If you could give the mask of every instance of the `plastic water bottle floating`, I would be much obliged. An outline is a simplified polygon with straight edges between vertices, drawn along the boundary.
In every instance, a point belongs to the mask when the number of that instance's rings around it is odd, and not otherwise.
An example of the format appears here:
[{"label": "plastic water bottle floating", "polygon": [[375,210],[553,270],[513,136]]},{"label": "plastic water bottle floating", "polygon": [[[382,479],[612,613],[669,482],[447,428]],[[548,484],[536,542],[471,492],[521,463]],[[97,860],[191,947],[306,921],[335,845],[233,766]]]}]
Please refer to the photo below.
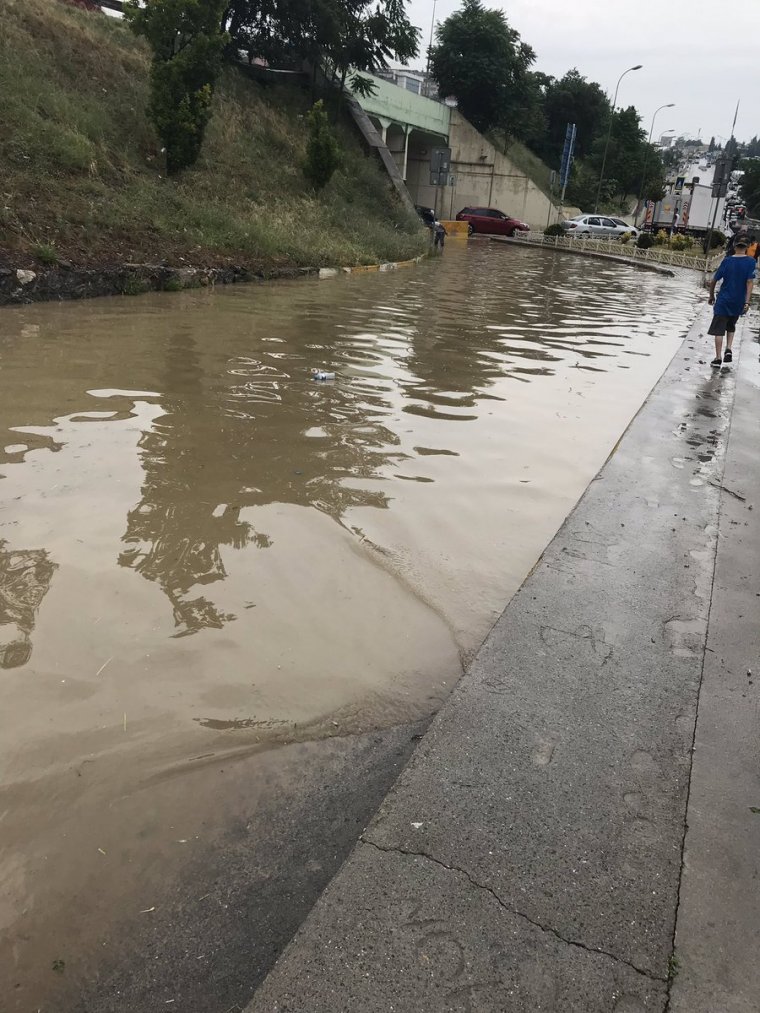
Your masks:
[{"label": "plastic water bottle floating", "polygon": [[335,372],[331,372],[314,368],[311,370],[312,380],[319,381],[334,380],[336,376]]}]

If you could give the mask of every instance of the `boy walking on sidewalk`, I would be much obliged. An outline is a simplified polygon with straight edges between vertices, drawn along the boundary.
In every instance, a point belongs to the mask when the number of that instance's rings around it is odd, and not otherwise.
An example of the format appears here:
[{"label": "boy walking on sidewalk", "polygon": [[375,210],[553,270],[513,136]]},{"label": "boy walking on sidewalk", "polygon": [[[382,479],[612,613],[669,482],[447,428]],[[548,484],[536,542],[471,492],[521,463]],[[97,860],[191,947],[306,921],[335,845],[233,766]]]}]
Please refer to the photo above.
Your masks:
[{"label": "boy walking on sidewalk", "polygon": [[[709,304],[714,306],[714,316],[707,333],[714,336],[716,357],[710,364],[715,367],[720,367],[723,362],[728,363],[732,362],[732,346],[738,318],[748,311],[756,265],[754,258],[747,255],[748,242],[745,236],[738,236],[735,242],[735,251],[733,256],[727,257],[721,262],[709,286]],[[715,289],[718,281],[723,281],[716,301]],[[725,356],[721,357],[724,334],[726,338],[726,347]]]}]

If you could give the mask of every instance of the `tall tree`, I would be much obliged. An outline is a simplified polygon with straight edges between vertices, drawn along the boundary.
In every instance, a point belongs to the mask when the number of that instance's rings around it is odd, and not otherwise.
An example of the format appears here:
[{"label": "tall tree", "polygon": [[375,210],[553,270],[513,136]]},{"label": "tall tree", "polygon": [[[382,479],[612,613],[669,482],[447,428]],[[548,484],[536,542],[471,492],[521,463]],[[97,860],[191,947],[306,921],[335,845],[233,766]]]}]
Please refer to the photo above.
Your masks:
[{"label": "tall tree", "polygon": [[544,144],[548,128],[546,112],[546,95],[552,84],[553,78],[541,72],[529,71],[526,76],[526,88],[522,109],[512,122],[512,134],[518,138],[538,154]]},{"label": "tall tree", "polygon": [[663,159],[659,150],[653,145],[644,144],[643,148],[649,152],[645,154],[646,172],[642,195],[643,199],[656,201],[661,199],[665,190],[666,171]]},{"label": "tall tree", "polygon": [[590,154],[593,142],[606,128],[610,112],[609,103],[600,86],[595,82],[588,81],[574,68],[566,73],[561,79],[552,80],[545,90],[544,107],[547,126],[546,133],[538,153],[550,164],[555,165],[560,160],[568,122],[576,124],[575,156],[580,160]]},{"label": "tall tree", "polygon": [[[650,199],[660,199],[664,185],[664,170],[662,158],[654,146],[648,144],[636,108],[632,107],[615,111],[612,115],[610,144],[606,164],[601,196],[601,204],[610,204],[618,198],[621,209],[627,204],[627,196],[637,194],[642,183],[642,175],[645,171],[643,197]],[[598,134],[592,144],[590,153],[576,165],[568,192],[569,199],[583,207],[590,207],[595,199],[606,140],[606,132]]]},{"label": "tall tree", "polygon": [[446,19],[436,32],[436,43],[431,50],[431,71],[442,95],[455,95],[463,115],[481,132],[496,127],[514,135],[519,128],[524,108],[524,101],[529,91],[528,72],[536,57],[533,49],[522,41],[518,32],[510,26],[503,12],[486,8],[480,0],[464,0],[462,8]]},{"label": "tall tree", "polygon": [[[605,169],[605,174],[613,183],[614,192],[618,194],[636,193],[640,182],[644,151],[645,134],[640,125],[640,120],[635,108],[631,106],[625,109],[616,110],[612,117],[610,142]],[[595,170],[600,171],[605,138],[601,137],[594,143],[591,162]]]},{"label": "tall tree", "polygon": [[213,89],[221,67],[221,60],[226,38],[221,25],[225,0],[144,0],[143,6],[136,0],[127,0],[125,7],[126,19],[135,33],[146,38],[153,51],[149,113],[166,150],[167,172],[174,173],[193,164],[199,155],[206,126],[210,117]]},{"label": "tall tree", "polygon": [[746,206],[748,215],[752,218],[760,218],[760,160],[744,160],[741,164],[743,171],[739,186],[740,195]]}]

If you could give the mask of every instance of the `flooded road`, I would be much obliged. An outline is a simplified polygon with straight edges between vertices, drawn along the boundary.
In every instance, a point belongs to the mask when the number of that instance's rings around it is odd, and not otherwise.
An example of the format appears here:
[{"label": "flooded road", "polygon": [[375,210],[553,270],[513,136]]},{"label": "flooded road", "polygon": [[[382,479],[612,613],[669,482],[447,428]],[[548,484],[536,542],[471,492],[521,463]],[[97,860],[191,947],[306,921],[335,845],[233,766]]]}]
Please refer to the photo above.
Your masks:
[{"label": "flooded road", "polygon": [[[217,766],[252,758],[278,744],[344,736],[424,718],[437,708],[494,621],[612,448],[677,348],[693,316],[696,283],[589,260],[476,242],[465,248],[450,244],[442,261],[395,273],[3,310],[0,325],[0,995],[12,996],[10,1010],[70,1010],[78,973],[72,956],[52,971],[73,939],[90,968],[109,927],[149,913],[154,890],[187,863],[205,813],[234,811],[234,793],[252,786],[220,789]],[[314,382],[314,366],[336,371],[335,381]]]}]

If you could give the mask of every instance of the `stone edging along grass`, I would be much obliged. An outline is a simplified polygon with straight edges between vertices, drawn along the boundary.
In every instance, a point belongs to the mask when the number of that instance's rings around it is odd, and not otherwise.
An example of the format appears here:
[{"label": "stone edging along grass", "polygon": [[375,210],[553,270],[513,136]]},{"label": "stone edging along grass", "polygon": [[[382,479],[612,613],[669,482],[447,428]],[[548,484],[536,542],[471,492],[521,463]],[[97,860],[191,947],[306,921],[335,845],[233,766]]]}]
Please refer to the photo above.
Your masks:
[{"label": "stone edging along grass", "polygon": [[318,269],[318,276],[323,279],[328,278],[335,277],[341,274],[358,274],[376,272],[386,272],[403,268],[416,266],[424,258],[421,256],[409,260],[368,265],[362,265],[354,267],[347,267],[339,268],[325,267]]},{"label": "stone edging along grass", "polygon": [[65,262],[42,268],[38,271],[0,267],[0,306],[26,304],[35,302],[73,300],[111,295],[138,295],[153,291],[177,292],[186,289],[230,284],[310,277],[328,278],[343,274],[359,274],[373,272],[384,272],[417,265],[424,257],[418,257],[411,260],[337,268],[332,267],[280,268],[259,272],[242,267],[213,268],[171,267],[163,265],[129,264],[104,268],[79,268]]}]

